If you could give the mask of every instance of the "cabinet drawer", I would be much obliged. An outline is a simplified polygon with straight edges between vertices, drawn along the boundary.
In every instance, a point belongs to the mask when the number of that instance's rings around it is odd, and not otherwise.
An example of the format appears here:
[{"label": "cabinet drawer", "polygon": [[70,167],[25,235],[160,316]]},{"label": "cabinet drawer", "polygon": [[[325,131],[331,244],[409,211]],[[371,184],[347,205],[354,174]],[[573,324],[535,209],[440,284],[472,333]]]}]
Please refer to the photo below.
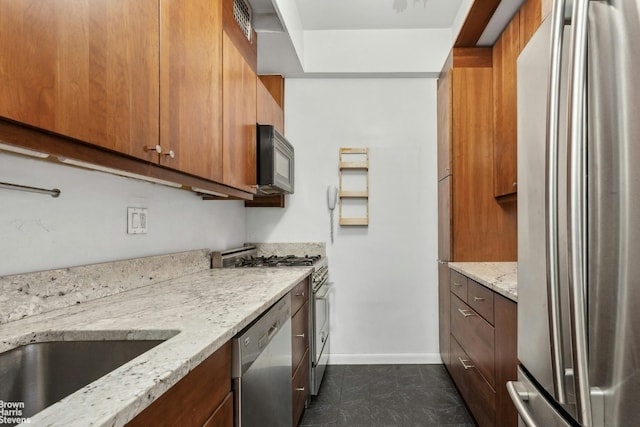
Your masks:
[{"label": "cabinet drawer", "polygon": [[465,352],[453,336],[451,342],[452,377],[458,386],[461,394],[471,411],[476,421],[480,427],[494,426],[495,422],[496,396],[494,389],[485,379],[478,370],[471,359]]},{"label": "cabinet drawer", "polygon": [[292,413],[293,427],[297,426],[303,412],[309,393],[309,363],[308,359],[309,355],[307,351],[304,355],[301,362],[293,376],[292,383]]},{"label": "cabinet drawer", "polygon": [[127,427],[145,427],[149,426],[160,427],[164,426],[171,427],[179,420],[182,427],[198,427],[203,425],[216,410],[221,402],[228,397],[231,387],[231,342],[228,342],[205,360],[128,423]]},{"label": "cabinet drawer", "polygon": [[309,343],[308,338],[308,302],[305,302],[301,309],[293,316],[292,321],[292,375],[297,368],[304,355],[308,348]]},{"label": "cabinet drawer", "polygon": [[492,386],[495,386],[495,368],[494,363],[495,359],[494,344],[494,327],[485,320],[476,312],[458,298],[452,295],[451,302],[451,333],[469,356],[473,363]]},{"label": "cabinet drawer", "polygon": [[468,279],[467,277],[454,270],[451,270],[451,280],[450,284],[451,288],[451,292],[452,292],[456,295],[462,300],[466,302],[467,300],[467,286]]},{"label": "cabinet drawer", "polygon": [[204,423],[203,427],[233,427],[233,394],[234,393],[230,392],[225,399],[206,422]]},{"label": "cabinet drawer", "polygon": [[308,301],[309,297],[309,292],[308,279],[304,279],[291,290],[291,313],[294,314],[302,307],[304,303]]},{"label": "cabinet drawer", "polygon": [[469,279],[468,281],[467,294],[467,302],[471,308],[472,308],[489,322],[490,324],[494,325],[494,295],[493,291],[474,281]]}]

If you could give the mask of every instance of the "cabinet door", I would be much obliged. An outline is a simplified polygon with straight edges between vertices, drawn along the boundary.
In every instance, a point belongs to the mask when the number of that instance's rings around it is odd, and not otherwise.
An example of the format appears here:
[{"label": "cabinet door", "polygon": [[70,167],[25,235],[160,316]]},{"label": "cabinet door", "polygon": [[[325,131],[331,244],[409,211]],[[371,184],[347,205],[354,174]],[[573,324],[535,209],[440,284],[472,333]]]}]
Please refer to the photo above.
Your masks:
[{"label": "cabinet door", "polygon": [[223,31],[223,179],[223,183],[242,190],[255,193],[256,175],[256,82],[257,76],[228,35]]},{"label": "cabinet door", "polygon": [[261,79],[257,79],[257,122],[261,124],[267,124],[274,125],[277,130],[282,134],[284,134],[284,114],[282,109],[273,97],[262,81]]},{"label": "cabinet door", "polygon": [[451,220],[451,199],[452,183],[451,185],[452,176],[449,176],[438,182],[438,259],[442,261],[451,261],[451,229],[452,225]]},{"label": "cabinet door", "polygon": [[516,61],[519,53],[519,15],[516,14],[493,47],[493,56],[494,120],[494,196],[499,197],[515,193],[517,192],[517,100],[516,96],[517,88],[517,65]]},{"label": "cabinet door", "polygon": [[452,226],[451,231],[451,261],[498,261],[515,260],[517,255],[517,215],[515,202],[498,204],[494,196],[493,168],[492,79],[492,69],[487,67],[454,68],[452,76],[453,88],[453,167],[451,201]]},{"label": "cabinet door", "polygon": [[159,6],[157,0],[28,0],[12,1],[0,1],[0,27],[3,33],[0,42],[0,116],[143,159],[157,161],[157,153],[144,151],[145,146],[155,146],[158,142],[159,76]]},{"label": "cabinet door", "polygon": [[451,297],[449,281],[450,283],[450,270],[447,263],[439,260],[438,265],[438,275],[439,319],[439,347],[442,360],[445,365],[449,370],[451,369],[450,352],[450,301]]},{"label": "cabinet door", "polygon": [[[203,361],[172,387],[154,401],[127,424],[126,427],[173,427],[177,425],[184,427],[201,427],[221,405],[227,409],[221,410],[228,414],[229,400],[231,388],[231,342],[227,342],[213,354]],[[224,419],[228,419],[228,416],[219,415]]]},{"label": "cabinet door", "polygon": [[160,144],[165,154],[173,150],[174,156],[161,155],[161,164],[176,169],[201,177],[222,182],[222,2],[205,0],[181,1],[161,0],[161,9],[160,100],[161,104],[160,117]]},{"label": "cabinet door", "polygon": [[438,81],[437,92],[437,108],[438,130],[438,143],[437,147],[438,153],[438,180],[441,180],[452,173],[451,166],[451,152],[452,146],[451,142],[452,134],[452,114],[451,71],[447,71]]}]

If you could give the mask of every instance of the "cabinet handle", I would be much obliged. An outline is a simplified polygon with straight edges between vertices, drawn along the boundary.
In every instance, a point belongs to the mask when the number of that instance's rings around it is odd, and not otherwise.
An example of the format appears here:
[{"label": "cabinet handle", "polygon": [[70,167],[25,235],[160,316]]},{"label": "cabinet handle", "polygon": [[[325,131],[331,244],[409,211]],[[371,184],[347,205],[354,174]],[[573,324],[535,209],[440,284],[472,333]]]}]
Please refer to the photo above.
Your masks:
[{"label": "cabinet handle", "polygon": [[475,313],[471,312],[468,311],[470,310],[462,309],[458,309],[459,312],[466,318],[466,317],[475,316]]},{"label": "cabinet handle", "polygon": [[514,188],[517,187],[517,182],[513,182],[512,185]]},{"label": "cabinet handle", "polygon": [[295,391],[299,391],[301,392],[305,391],[305,387],[297,387],[296,386]]},{"label": "cabinet handle", "polygon": [[305,338],[305,334],[304,333],[302,334],[298,334],[294,335],[295,337],[304,338]]},{"label": "cabinet handle", "polygon": [[474,301],[485,301],[485,298],[481,297],[474,297]]},{"label": "cabinet handle", "polygon": [[453,285],[459,287],[463,286],[462,284],[455,282],[453,282]]},{"label": "cabinet handle", "polygon": [[160,154],[162,153],[162,149],[160,145],[157,145],[153,146],[144,146],[143,148],[145,152],[149,152],[154,151]]},{"label": "cabinet handle", "polygon": [[175,159],[175,152],[173,150],[169,150],[169,151],[162,154],[162,155],[167,156],[173,159],[174,157]]},{"label": "cabinet handle", "polygon": [[306,296],[305,295],[304,291],[303,291],[299,293],[297,293],[293,296],[300,297],[300,296],[302,297]]},{"label": "cabinet handle", "polygon": [[475,367],[474,365],[469,363],[470,361],[471,360],[462,359],[460,356],[458,359],[460,363],[461,363],[465,370],[467,370]]}]

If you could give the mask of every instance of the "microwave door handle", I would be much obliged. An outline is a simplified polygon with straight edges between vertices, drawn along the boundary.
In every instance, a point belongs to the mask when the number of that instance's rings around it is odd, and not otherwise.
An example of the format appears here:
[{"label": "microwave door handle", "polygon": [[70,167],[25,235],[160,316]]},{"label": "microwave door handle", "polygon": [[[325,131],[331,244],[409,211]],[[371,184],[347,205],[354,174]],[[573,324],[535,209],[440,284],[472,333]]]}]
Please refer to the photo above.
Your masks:
[{"label": "microwave door handle", "polygon": [[569,76],[569,136],[568,140],[569,154],[568,173],[569,183],[568,187],[569,251],[568,259],[571,321],[571,327],[573,346],[574,377],[578,419],[583,426],[589,427],[593,425],[589,380],[588,357],[586,291],[586,241],[585,237],[586,223],[585,198],[586,184],[586,137],[585,116],[587,33],[589,0],[574,0],[572,18],[572,32],[573,48]]},{"label": "microwave door handle", "polygon": [[551,54],[549,70],[549,83],[547,104],[546,155],[546,215],[547,219],[546,246],[548,312],[550,323],[550,341],[554,387],[557,401],[562,404],[566,403],[566,392],[564,378],[563,342],[560,303],[559,256],[558,182],[559,164],[559,137],[561,70],[563,45],[564,15],[566,0],[556,0],[552,13]]}]

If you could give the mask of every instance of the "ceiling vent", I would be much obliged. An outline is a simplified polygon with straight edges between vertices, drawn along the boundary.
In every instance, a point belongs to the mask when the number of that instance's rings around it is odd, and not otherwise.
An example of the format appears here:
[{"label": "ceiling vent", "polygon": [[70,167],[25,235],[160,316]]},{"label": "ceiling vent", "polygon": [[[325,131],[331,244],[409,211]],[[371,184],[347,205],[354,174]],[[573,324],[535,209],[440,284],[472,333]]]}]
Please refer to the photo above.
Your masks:
[{"label": "ceiling vent", "polygon": [[252,10],[249,4],[246,0],[234,0],[234,5],[233,9],[234,17],[247,39],[251,41],[252,28],[251,21]]}]

